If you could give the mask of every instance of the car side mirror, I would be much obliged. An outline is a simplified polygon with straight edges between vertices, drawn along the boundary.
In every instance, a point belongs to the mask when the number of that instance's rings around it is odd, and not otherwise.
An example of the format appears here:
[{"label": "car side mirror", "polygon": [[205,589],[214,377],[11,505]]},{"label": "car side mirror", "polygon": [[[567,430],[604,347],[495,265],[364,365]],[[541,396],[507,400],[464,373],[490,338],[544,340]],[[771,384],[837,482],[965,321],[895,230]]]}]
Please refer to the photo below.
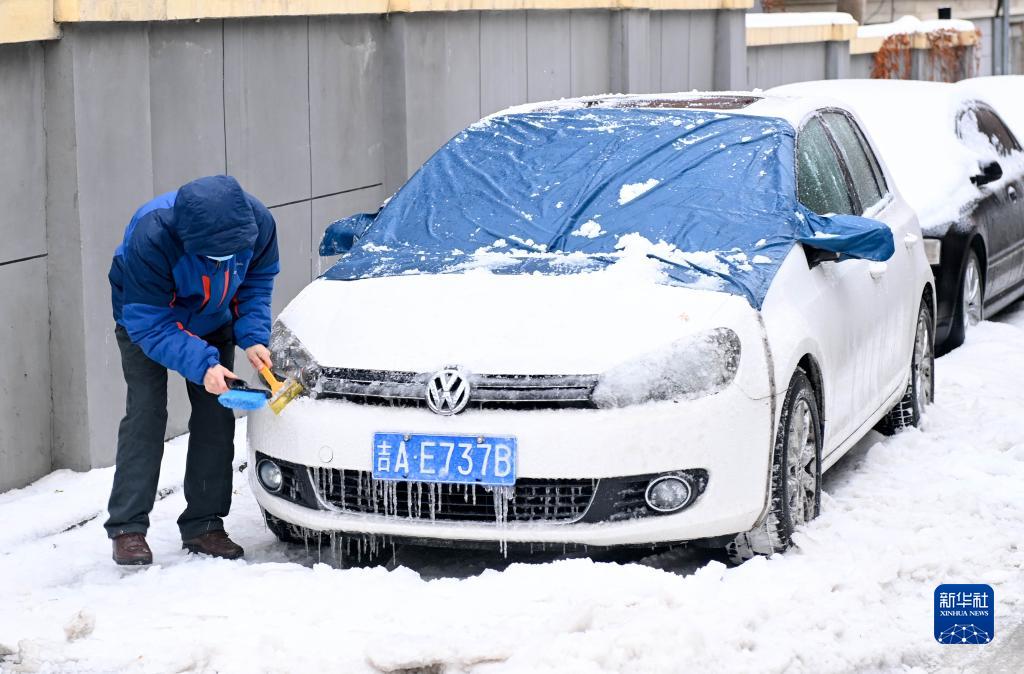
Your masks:
[{"label": "car side mirror", "polygon": [[327,256],[340,255],[348,252],[352,249],[356,242],[366,231],[375,219],[376,214],[361,213],[336,221],[328,226],[320,243],[319,250],[320,256]]},{"label": "car side mirror", "polygon": [[803,245],[808,264],[812,268],[826,261],[841,261],[845,259],[863,259],[880,262],[884,262],[891,258],[895,251],[895,246],[891,229],[883,222],[873,219],[849,215],[819,216],[812,213],[805,214],[814,233],[810,236],[799,237],[798,241]]},{"label": "car side mirror", "polygon": [[813,269],[824,262],[837,262],[842,259],[842,255],[837,252],[816,248],[808,244],[804,244],[804,250],[809,268]]},{"label": "car side mirror", "polygon": [[1003,174],[1002,168],[998,161],[993,160],[982,165],[982,174],[971,176],[970,180],[974,184],[979,187],[996,181],[1002,178]]}]

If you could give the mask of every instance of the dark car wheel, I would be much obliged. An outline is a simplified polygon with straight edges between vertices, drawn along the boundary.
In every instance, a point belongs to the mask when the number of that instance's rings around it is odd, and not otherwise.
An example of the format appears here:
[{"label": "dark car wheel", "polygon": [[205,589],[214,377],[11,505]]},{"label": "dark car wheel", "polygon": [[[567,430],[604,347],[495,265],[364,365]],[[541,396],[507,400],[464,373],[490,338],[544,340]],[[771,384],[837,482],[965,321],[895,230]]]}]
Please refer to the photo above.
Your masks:
[{"label": "dark car wheel", "polygon": [[797,370],[791,381],[783,407],[773,455],[769,512],[764,521],[749,532],[739,534],[725,548],[731,561],[737,564],[759,555],[769,555],[787,550],[792,546],[792,535],[796,527],[817,517],[820,511],[820,496],[821,476],[820,461],[822,441],[819,406],[812,386],[804,370]]},{"label": "dark car wheel", "polygon": [[945,351],[958,347],[965,341],[968,330],[984,319],[984,285],[980,260],[978,254],[972,249],[962,271],[959,289],[959,296],[955,307],[950,332],[943,346]]},{"label": "dark car wheel", "polygon": [[934,374],[935,354],[933,338],[933,325],[932,312],[926,303],[922,303],[918,318],[911,364],[910,380],[903,397],[878,424],[876,429],[886,435],[891,435],[904,428],[919,425],[925,407],[934,400]]}]

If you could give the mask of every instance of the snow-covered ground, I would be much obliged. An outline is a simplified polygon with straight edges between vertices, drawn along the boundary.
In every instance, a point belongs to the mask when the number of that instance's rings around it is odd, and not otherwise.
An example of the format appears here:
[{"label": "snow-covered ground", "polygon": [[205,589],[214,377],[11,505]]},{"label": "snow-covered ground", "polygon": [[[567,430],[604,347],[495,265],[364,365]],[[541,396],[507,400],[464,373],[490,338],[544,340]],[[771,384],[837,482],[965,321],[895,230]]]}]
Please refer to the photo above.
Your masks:
[{"label": "snow-covered ground", "polygon": [[[101,524],[111,471],[57,472],[24,489],[0,495],[0,671],[302,672],[672,672],[1021,671],[1024,649],[1024,308],[972,329],[966,345],[938,361],[936,402],[922,428],[888,439],[872,434],[826,476],[822,516],[798,533],[799,550],[730,569],[706,554],[674,551],[625,565],[580,559],[508,565],[497,556],[404,550],[389,568],[346,568],[321,562],[317,552],[278,544],[264,527],[243,473],[238,473],[229,530],[247,549],[247,560],[233,562],[189,557],[181,550],[175,520],[182,507],[183,438],[168,442],[161,487],[149,537],[157,562],[150,568],[125,569],[114,566]],[[995,642],[985,646],[939,646],[932,638],[933,591],[938,583],[988,583],[996,589]],[[237,461],[243,458],[244,424],[239,424]]]}]

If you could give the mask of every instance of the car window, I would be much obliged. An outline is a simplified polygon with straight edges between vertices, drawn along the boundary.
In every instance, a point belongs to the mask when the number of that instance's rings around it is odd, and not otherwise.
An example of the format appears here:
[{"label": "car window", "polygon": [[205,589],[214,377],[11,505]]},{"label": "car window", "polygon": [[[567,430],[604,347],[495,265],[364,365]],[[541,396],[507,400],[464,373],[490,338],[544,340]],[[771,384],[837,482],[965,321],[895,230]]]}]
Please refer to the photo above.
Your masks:
[{"label": "car window", "polygon": [[1021,147],[1017,139],[993,110],[987,106],[979,103],[974,103],[965,108],[957,117],[957,135],[966,142],[970,143],[970,139],[977,138],[979,134],[988,140],[1000,156],[1006,156],[1015,151],[1021,151]]},{"label": "car window", "polygon": [[884,183],[877,161],[856,124],[844,114],[836,112],[828,112],[823,115],[825,121],[844,157],[862,206],[866,210],[879,202],[885,192]]},{"label": "car window", "polygon": [[853,214],[852,202],[843,170],[824,125],[818,117],[814,117],[804,125],[799,135],[797,145],[797,169],[798,199],[806,207],[819,214]]}]

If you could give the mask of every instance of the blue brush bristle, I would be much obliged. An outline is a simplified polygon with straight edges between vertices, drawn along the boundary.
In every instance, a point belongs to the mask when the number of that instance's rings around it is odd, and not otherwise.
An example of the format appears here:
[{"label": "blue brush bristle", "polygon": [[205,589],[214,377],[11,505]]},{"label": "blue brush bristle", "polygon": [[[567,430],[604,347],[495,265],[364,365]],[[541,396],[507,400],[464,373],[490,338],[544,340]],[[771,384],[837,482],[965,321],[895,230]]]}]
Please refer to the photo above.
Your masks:
[{"label": "blue brush bristle", "polygon": [[218,396],[219,403],[227,408],[243,410],[253,410],[261,408],[267,403],[267,399],[264,394],[250,391],[231,390]]}]

